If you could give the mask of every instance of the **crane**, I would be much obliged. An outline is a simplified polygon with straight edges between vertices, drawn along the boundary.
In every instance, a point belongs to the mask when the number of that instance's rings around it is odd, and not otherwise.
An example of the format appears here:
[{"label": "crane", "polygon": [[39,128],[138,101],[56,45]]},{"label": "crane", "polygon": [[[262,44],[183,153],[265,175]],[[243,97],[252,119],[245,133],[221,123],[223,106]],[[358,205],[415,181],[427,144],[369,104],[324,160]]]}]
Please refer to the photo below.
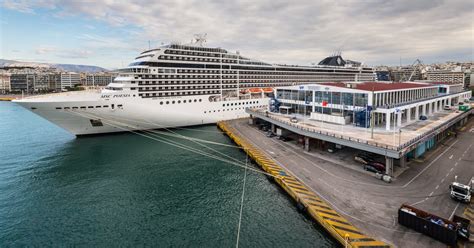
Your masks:
[{"label": "crane", "polygon": [[[408,79],[408,81],[411,81],[414,75],[416,70],[420,67],[424,66],[423,62],[419,59],[416,59],[412,64],[411,66],[413,69]],[[406,75],[404,73],[403,77],[403,81],[404,80]],[[421,73],[421,68],[420,71]]]}]

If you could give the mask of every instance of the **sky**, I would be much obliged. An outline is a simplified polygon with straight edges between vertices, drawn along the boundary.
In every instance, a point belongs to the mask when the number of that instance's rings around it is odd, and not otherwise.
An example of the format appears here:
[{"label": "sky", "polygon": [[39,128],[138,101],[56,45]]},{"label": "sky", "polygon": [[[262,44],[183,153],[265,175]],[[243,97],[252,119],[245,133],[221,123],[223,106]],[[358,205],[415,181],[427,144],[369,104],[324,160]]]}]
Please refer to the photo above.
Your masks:
[{"label": "sky", "polygon": [[116,0],[65,0],[0,0],[0,58],[25,61],[95,65],[110,69],[126,66],[143,50],[172,42],[188,43],[197,34],[207,34],[207,47],[222,47],[230,51],[238,51],[245,56],[272,63],[307,65],[317,63],[325,57],[341,50],[343,58],[364,62],[368,65],[390,65],[411,64],[419,57],[425,64],[449,61],[473,61],[474,45],[474,1],[464,0],[402,0],[398,1],[380,0],[359,0],[337,1],[315,0],[234,0],[230,1],[216,0]]}]

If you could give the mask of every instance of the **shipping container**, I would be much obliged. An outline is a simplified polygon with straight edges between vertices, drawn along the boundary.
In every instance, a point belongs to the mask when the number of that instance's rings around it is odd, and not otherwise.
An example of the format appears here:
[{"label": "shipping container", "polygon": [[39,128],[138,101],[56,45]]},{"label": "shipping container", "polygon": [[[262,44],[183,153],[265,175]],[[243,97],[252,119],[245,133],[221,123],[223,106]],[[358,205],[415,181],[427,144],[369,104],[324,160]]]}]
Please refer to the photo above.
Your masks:
[{"label": "shipping container", "polygon": [[433,238],[441,242],[451,246],[455,246],[457,242],[457,225],[451,221],[426,212],[404,204],[398,209],[398,223],[402,225],[424,234]]}]

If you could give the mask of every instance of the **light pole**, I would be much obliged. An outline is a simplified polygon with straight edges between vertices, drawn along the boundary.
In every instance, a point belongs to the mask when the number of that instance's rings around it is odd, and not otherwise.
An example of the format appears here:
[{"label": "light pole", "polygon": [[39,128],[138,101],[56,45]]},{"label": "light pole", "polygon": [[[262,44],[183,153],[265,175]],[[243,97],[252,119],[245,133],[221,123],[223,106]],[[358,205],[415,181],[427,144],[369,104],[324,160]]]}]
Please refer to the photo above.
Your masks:
[{"label": "light pole", "polygon": [[374,108],[374,97],[375,99],[374,90],[374,85],[372,88],[372,92],[371,103],[372,107],[370,112],[370,116],[371,120],[370,118],[371,130],[371,139],[374,139],[374,124],[375,124],[374,120],[374,116],[373,112]]},{"label": "light pole", "polygon": [[400,128],[399,131],[399,141],[398,145],[400,148],[401,142],[401,138],[402,128]]}]

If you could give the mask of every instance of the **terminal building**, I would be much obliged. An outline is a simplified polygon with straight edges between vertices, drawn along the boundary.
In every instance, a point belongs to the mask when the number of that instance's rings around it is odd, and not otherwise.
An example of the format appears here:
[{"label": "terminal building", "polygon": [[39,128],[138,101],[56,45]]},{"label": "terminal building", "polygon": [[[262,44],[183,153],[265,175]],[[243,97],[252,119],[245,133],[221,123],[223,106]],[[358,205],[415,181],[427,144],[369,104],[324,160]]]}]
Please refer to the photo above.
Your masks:
[{"label": "terminal building", "polygon": [[437,112],[448,106],[453,106],[471,97],[471,91],[464,91],[462,83],[458,84],[432,83],[408,82],[401,83],[381,82],[336,82],[301,86],[277,87],[275,98],[280,104],[279,111],[290,113],[299,113],[305,115],[310,119],[344,125],[351,124],[363,127],[370,127],[371,123],[377,127],[384,127],[388,131],[401,126],[404,123],[409,123]]},{"label": "terminal building", "polygon": [[333,82],[283,87],[277,87],[274,91],[274,97],[271,101],[268,109],[245,109],[251,116],[253,122],[263,121],[272,125],[271,130],[278,135],[282,135],[286,132],[298,136],[307,151],[312,143],[324,150],[330,146],[332,150],[348,147],[357,151],[366,152],[384,159],[384,173],[394,176],[394,164],[404,168],[408,159],[415,159],[434,147],[439,142],[450,134],[455,126],[466,122],[471,111],[470,106],[471,91],[465,90],[462,83],[422,82],[378,82]]}]

